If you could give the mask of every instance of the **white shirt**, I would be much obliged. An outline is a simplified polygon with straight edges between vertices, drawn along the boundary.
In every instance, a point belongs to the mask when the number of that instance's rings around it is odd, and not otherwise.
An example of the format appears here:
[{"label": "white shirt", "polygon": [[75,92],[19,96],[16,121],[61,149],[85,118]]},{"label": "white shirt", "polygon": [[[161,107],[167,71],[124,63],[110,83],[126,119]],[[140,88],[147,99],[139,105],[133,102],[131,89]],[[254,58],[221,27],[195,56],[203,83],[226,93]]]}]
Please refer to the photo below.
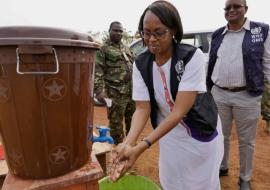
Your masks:
[{"label": "white shirt", "polygon": [[[191,91],[206,92],[206,86],[205,65],[206,63],[204,55],[201,50],[197,49],[190,61],[186,64],[185,69],[178,87],[178,91]],[[156,63],[154,61],[153,68],[153,77],[155,98],[157,102],[159,108],[158,117],[158,123],[168,115],[170,111],[170,109],[165,99],[165,95],[162,80],[158,71]],[[145,84],[140,72],[137,68],[135,62],[133,65],[133,94],[132,96],[134,101],[150,101],[150,96],[146,84]],[[170,95],[171,98],[170,86],[170,76],[171,58],[165,64],[161,66],[161,68],[165,74],[167,86],[169,90]],[[174,102],[172,99],[172,97],[170,101]]]}]

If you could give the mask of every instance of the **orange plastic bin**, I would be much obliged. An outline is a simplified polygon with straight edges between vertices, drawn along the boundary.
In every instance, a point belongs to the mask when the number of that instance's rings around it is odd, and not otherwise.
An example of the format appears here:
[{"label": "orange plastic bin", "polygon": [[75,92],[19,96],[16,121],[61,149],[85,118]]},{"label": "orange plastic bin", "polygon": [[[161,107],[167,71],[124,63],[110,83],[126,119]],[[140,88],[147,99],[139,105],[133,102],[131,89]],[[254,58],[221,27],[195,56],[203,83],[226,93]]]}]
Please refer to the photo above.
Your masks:
[{"label": "orange plastic bin", "polygon": [[92,135],[93,115],[93,74],[94,70],[95,52],[100,46],[93,42],[92,38],[88,35],[69,30],[55,28],[41,27],[31,27],[16,26],[12,27],[0,27],[0,132],[5,151],[5,157],[7,161],[10,172],[15,175],[25,178],[46,178],[58,176],[79,168],[89,160],[92,144],[89,140],[88,142],[89,135]]}]

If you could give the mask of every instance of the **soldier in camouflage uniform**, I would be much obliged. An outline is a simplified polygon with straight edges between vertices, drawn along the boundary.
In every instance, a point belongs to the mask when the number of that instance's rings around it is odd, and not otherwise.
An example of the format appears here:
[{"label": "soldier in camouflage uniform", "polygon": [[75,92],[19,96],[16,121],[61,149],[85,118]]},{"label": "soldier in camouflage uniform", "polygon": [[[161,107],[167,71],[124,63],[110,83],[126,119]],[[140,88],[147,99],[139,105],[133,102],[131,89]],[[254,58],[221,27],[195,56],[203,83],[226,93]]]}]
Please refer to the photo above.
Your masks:
[{"label": "soldier in camouflage uniform", "polygon": [[[109,37],[106,42],[102,46],[100,51],[97,52],[96,62],[95,81],[95,88],[96,98],[101,102],[105,102],[105,98],[110,98],[112,101],[112,106],[107,108],[107,113],[109,121],[110,133],[114,140],[115,144],[121,143],[126,134],[128,133],[130,128],[132,116],[135,110],[135,103],[132,99],[132,65],[134,57],[129,48],[122,43],[121,41],[123,34],[123,28],[120,22],[112,22],[110,26],[109,33]],[[123,125],[123,119],[125,118],[125,131]]]},{"label": "soldier in camouflage uniform", "polygon": [[265,79],[265,90],[263,94],[262,99],[261,109],[262,119],[265,120],[266,125],[265,130],[270,136],[270,85]]}]

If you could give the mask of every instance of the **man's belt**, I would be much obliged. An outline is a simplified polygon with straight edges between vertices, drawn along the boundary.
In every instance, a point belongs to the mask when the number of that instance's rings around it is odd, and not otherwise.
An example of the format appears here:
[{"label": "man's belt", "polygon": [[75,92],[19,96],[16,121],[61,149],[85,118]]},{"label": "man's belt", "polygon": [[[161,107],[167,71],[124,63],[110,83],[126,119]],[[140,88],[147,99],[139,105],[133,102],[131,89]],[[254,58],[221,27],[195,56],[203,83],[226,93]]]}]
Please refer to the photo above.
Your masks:
[{"label": "man's belt", "polygon": [[237,87],[221,87],[215,84],[215,86],[216,86],[221,89],[232,92],[238,92],[243,91],[247,89],[247,86]]}]

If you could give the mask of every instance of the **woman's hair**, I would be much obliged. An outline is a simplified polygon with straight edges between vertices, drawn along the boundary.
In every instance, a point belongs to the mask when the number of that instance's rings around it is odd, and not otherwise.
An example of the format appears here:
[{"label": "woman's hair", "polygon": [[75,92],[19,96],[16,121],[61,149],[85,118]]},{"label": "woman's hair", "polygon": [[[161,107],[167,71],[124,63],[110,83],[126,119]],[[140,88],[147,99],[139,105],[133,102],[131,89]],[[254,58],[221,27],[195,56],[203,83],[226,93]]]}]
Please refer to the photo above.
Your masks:
[{"label": "woman's hair", "polygon": [[139,32],[143,31],[144,26],[143,25],[144,18],[147,11],[150,11],[158,17],[162,23],[170,29],[175,30],[176,33],[175,34],[174,39],[178,42],[180,42],[182,39],[183,33],[183,29],[181,19],[178,10],[170,3],[166,1],[160,0],[154,2],[145,9],[141,17],[140,18],[138,29]]}]

